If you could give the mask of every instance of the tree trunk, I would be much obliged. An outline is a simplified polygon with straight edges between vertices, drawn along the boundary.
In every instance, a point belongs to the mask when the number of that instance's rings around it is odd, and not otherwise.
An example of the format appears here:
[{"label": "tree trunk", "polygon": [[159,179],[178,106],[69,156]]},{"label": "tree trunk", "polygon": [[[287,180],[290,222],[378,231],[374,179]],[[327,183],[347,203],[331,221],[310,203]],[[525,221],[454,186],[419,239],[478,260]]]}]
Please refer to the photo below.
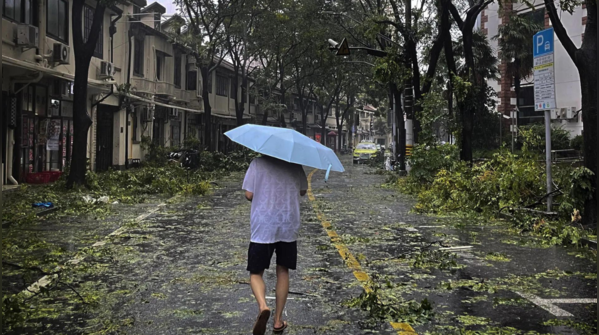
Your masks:
[{"label": "tree trunk", "polygon": [[[578,52],[580,61],[579,74],[581,83],[582,101],[583,133],[583,138],[584,166],[594,173],[592,184],[597,189],[597,145],[598,141],[597,132],[597,67],[595,55],[591,55],[587,50]],[[597,202],[596,195],[592,194],[585,202],[582,213],[583,223],[588,225],[597,223]]]},{"label": "tree trunk", "polygon": [[472,103],[468,103],[473,100],[473,96],[470,92],[464,101],[460,104],[461,123],[462,129],[460,159],[467,162],[472,163],[472,141],[473,123],[474,107]]},{"label": "tree trunk", "polygon": [[[583,138],[584,163],[586,168],[593,172],[592,184],[597,190],[597,145],[598,141],[597,134],[598,129],[597,122],[597,47],[597,3],[593,0],[584,1],[587,7],[588,16],[581,47],[577,49],[570,38],[559,17],[553,1],[545,0],[545,6],[557,36],[566,51],[577,67],[579,73],[582,98]],[[591,195],[585,201],[583,213],[583,223],[588,225],[597,223],[597,195]]]},{"label": "tree trunk", "polygon": [[[320,128],[321,134],[321,144],[326,145],[326,120],[324,116],[324,108],[321,112],[321,130]],[[328,116],[328,112],[327,110],[327,114]]]},{"label": "tree trunk", "polygon": [[208,88],[209,78],[209,65],[205,65],[201,67],[202,83],[202,94],[204,109],[204,148],[209,151],[213,151],[212,138],[212,128],[211,107],[209,99],[209,92]]},{"label": "tree trunk", "polygon": [[87,87],[88,71],[91,58],[81,57],[75,57],[75,69],[73,107],[73,142],[71,166],[67,184],[69,188],[75,185],[84,185],[87,166],[87,152],[86,154],[88,131],[92,123],[87,111]]},{"label": "tree trunk", "polygon": [[93,52],[97,43],[103,18],[104,18],[105,6],[98,2],[94,12],[94,16],[90,34],[84,38],[88,40],[84,42],[82,18],[83,1],[74,1],[72,8],[73,44],[74,48],[75,60],[74,94],[73,101],[73,144],[70,171],[67,181],[67,187],[70,188],[76,185],[83,185],[86,183],[87,157],[86,153],[88,132],[92,122],[88,113],[87,101],[88,76],[89,68]]},{"label": "tree trunk", "polygon": [[261,124],[263,125],[267,125],[268,119],[268,112],[266,109],[263,114],[263,116]]},{"label": "tree trunk", "polygon": [[230,93],[234,95],[234,101],[236,116],[236,120],[237,126],[243,125],[243,119],[244,109],[243,98],[240,99],[239,92],[239,75],[238,77],[239,70],[239,66],[234,66],[234,70],[235,74],[232,80],[233,82],[234,91]]},{"label": "tree trunk", "polygon": [[397,133],[394,139],[397,157],[394,157],[394,160],[397,159],[399,164],[399,171],[406,171],[405,159],[406,153],[406,133],[404,115],[403,110],[401,106],[401,93],[396,84],[391,84],[390,87],[391,95],[395,101],[395,120]]}]

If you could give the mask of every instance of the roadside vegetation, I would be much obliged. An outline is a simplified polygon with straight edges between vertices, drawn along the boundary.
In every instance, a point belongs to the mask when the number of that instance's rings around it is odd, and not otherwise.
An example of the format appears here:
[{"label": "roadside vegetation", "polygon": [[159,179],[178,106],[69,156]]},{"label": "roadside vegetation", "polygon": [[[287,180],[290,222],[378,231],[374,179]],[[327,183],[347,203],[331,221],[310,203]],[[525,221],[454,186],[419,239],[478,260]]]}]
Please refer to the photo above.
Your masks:
[{"label": "roadside vegetation", "polygon": [[577,167],[569,163],[554,165],[553,170],[555,189],[551,193],[554,200],[553,213],[545,213],[547,193],[545,180],[546,176],[545,168],[538,151],[538,138],[534,129],[522,131],[525,139],[520,154],[513,154],[506,148],[500,152],[493,153],[489,159],[479,161],[470,166],[458,159],[458,148],[452,144],[424,145],[415,146],[413,154],[409,159],[412,169],[408,177],[395,180],[393,183],[400,191],[417,196],[418,201],[414,208],[415,212],[442,215],[454,215],[474,217],[496,218],[505,217],[519,233],[529,233],[542,238],[547,243],[554,245],[579,244],[581,238],[586,237],[594,232],[581,225],[580,215],[585,201],[594,191],[591,182],[592,173],[584,167]]}]

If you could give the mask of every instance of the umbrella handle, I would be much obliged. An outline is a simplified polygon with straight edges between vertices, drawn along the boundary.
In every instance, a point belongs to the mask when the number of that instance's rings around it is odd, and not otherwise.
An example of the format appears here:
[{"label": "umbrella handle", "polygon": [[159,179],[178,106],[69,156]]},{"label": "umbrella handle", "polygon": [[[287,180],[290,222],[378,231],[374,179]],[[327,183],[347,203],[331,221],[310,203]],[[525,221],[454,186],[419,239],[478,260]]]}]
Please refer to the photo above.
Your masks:
[{"label": "umbrella handle", "polygon": [[332,167],[332,165],[330,164],[325,175],[325,182],[327,182],[329,177],[330,172]]}]

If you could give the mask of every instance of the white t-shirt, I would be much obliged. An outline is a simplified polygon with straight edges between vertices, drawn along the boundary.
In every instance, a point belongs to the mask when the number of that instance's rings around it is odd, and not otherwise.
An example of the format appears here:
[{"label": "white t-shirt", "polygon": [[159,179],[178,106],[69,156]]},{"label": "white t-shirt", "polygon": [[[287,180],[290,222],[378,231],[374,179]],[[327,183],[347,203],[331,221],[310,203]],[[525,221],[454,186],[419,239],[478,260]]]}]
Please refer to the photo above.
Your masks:
[{"label": "white t-shirt", "polygon": [[253,193],[250,221],[251,225],[251,242],[260,243],[293,242],[297,240],[300,223],[300,190],[307,190],[307,179],[303,168],[299,165],[268,157],[253,159],[246,173],[242,189]]}]

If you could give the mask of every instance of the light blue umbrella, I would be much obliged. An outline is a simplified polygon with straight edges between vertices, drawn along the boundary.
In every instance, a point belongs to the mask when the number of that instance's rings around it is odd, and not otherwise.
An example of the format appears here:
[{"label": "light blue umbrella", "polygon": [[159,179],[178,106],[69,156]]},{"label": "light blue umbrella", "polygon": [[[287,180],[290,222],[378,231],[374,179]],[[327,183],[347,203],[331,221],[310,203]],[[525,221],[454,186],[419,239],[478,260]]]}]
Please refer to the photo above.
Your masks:
[{"label": "light blue umbrella", "polygon": [[324,179],[327,180],[331,170],[339,172],[344,172],[344,168],[333,150],[296,131],[292,129],[264,126],[251,124],[247,124],[229,131],[224,134],[235,142],[262,154],[280,159],[289,162],[324,170],[328,170]]}]

